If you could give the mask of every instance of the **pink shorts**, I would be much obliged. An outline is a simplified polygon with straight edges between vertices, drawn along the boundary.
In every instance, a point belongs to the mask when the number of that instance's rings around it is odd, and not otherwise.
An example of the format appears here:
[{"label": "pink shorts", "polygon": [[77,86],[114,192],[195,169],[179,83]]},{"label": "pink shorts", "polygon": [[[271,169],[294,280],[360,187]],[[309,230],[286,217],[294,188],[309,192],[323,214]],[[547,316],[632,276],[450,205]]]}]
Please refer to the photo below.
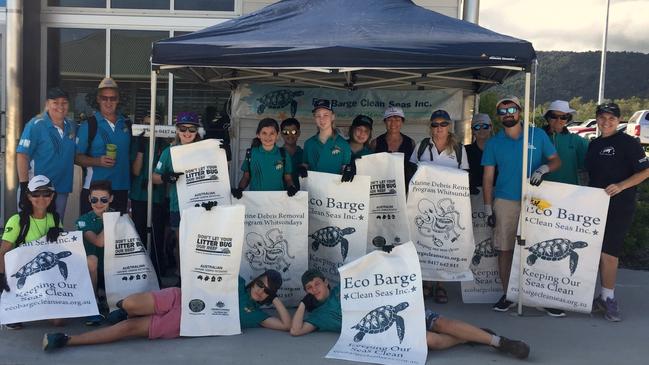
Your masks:
[{"label": "pink shorts", "polygon": [[170,338],[176,338],[180,336],[181,302],[181,289],[177,287],[172,287],[152,292],[154,299],[154,313],[151,317],[151,322],[149,328],[149,339]]}]

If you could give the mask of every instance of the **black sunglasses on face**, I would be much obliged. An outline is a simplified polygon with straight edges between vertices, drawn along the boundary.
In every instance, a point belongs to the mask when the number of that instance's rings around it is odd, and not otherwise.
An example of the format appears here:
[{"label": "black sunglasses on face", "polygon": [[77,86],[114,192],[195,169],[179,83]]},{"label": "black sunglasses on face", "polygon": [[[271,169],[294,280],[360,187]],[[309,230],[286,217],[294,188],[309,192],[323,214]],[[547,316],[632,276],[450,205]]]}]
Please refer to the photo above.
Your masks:
[{"label": "black sunglasses on face", "polygon": [[255,280],[254,284],[261,289],[268,295],[272,295],[272,291],[264,284],[262,280],[258,279],[259,280]]},{"label": "black sunglasses on face", "polygon": [[510,107],[506,108],[498,108],[497,110],[497,114],[502,116],[508,114],[512,114],[516,113],[519,109],[516,107]]},{"label": "black sunglasses on face", "polygon": [[431,123],[431,128],[444,127],[446,127],[450,125],[450,123],[445,121],[440,123],[432,122]]},{"label": "black sunglasses on face", "polygon": [[101,96],[99,97],[101,101],[106,102],[110,101],[111,102],[115,102],[119,99],[118,98],[117,96]]},{"label": "black sunglasses on face", "polygon": [[283,131],[282,129],[282,134],[285,135],[295,135],[299,132],[296,130],[290,130],[284,129]]},{"label": "black sunglasses on face", "polygon": [[482,123],[481,124],[477,124],[472,126],[472,129],[476,131],[483,129],[486,130],[491,128],[491,126],[490,124]]},{"label": "black sunglasses on face", "polygon": [[90,203],[92,204],[96,204],[99,202],[103,203],[101,204],[106,204],[109,202],[109,198],[107,197],[103,197],[99,198],[95,197],[91,197],[90,199]]},{"label": "black sunglasses on face", "polygon": [[190,127],[182,126],[178,126],[178,130],[183,133],[188,131],[191,133],[195,133],[198,131],[197,127],[192,126]]},{"label": "black sunglasses on face", "polygon": [[51,197],[54,193],[51,191],[33,191],[35,192],[31,192],[28,194],[35,198],[45,197],[47,198]]},{"label": "black sunglasses on face", "polygon": [[550,114],[548,116],[549,119],[559,119],[565,121],[566,121],[570,118],[569,114],[562,115]]}]

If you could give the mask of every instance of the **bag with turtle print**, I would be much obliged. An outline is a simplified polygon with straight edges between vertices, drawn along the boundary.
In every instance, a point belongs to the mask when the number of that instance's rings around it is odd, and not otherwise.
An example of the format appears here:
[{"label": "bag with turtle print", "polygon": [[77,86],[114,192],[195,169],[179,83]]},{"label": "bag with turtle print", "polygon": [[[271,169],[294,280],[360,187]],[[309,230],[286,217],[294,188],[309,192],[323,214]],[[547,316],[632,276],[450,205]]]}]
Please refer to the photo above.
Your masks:
[{"label": "bag with turtle print", "polygon": [[337,342],[325,357],[355,361],[385,364],[425,364],[427,356],[424,301],[422,294],[422,281],[418,255],[412,242],[408,242],[394,248],[390,253],[376,250],[339,268],[341,278],[340,287],[342,318],[341,334]]}]

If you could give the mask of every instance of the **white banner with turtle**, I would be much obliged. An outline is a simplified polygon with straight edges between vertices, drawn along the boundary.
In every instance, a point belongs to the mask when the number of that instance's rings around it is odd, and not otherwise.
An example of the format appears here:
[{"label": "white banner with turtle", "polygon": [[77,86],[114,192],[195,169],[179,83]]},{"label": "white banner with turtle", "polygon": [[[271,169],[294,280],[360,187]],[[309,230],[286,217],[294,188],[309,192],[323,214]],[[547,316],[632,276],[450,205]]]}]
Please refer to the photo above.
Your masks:
[{"label": "white banner with turtle", "polygon": [[224,149],[220,148],[220,141],[209,139],[189,144],[174,146],[170,150],[174,172],[182,173],[176,183],[180,211],[204,202],[215,201],[221,204],[231,204],[230,181],[226,153]]},{"label": "white banner with turtle", "polygon": [[84,317],[98,314],[98,309],[90,279],[81,231],[62,232],[57,242],[50,243],[44,238],[24,244],[6,253],[4,257],[6,278],[10,291],[3,291],[0,300],[0,323],[4,324],[49,319]]},{"label": "white banner with turtle", "polygon": [[304,294],[300,276],[308,269],[308,194],[302,191],[290,198],[285,191],[245,191],[239,202],[246,207],[245,222],[245,240],[242,257],[240,274],[248,283],[267,269],[274,269],[282,275],[283,283],[277,294],[286,306],[297,306]]},{"label": "white banner with turtle", "polygon": [[406,195],[404,179],[403,153],[384,153],[365,155],[356,161],[357,174],[371,176],[370,191],[370,208],[368,212],[368,252],[384,245],[396,245],[410,241],[410,236],[406,211]]},{"label": "white banner with turtle", "polygon": [[447,281],[459,281],[472,280],[472,274],[469,267],[475,247],[471,216],[471,206],[469,190],[468,173],[459,169],[427,164],[419,164],[418,168],[410,183],[407,204],[411,238],[415,244],[418,252],[424,280]]},{"label": "white banner with turtle", "polygon": [[470,267],[473,275],[473,281],[461,281],[462,298],[464,303],[494,303],[501,297],[503,293],[498,266],[498,256],[497,252],[494,248],[492,240],[492,230],[486,223],[482,187],[480,187],[477,194],[471,194],[472,219],[475,247]]},{"label": "white banner with turtle", "polygon": [[104,276],[107,302],[111,311],[117,309],[115,304],[120,300],[132,294],[151,291],[159,290],[158,280],[150,258],[129,215],[118,212],[107,212],[102,215],[104,227],[104,241],[105,245],[104,258]]},{"label": "white banner with turtle", "polygon": [[356,175],[352,182],[341,182],[341,175],[309,171],[308,177],[300,181],[308,188],[309,226],[309,268],[319,269],[332,284],[339,283],[338,268],[344,264],[362,256],[366,253],[370,180],[369,176]]},{"label": "white banner with turtle", "polygon": [[326,357],[363,362],[386,364],[425,364],[427,356],[424,303],[422,293],[422,281],[418,255],[412,242],[408,242],[394,248],[391,253],[376,250],[361,258],[347,264],[339,269],[341,278],[340,287],[342,318],[342,329],[339,339]]},{"label": "white banner with turtle", "polygon": [[212,207],[209,211],[201,207],[183,209],[179,232],[180,238],[181,280],[182,287],[181,336],[235,335],[241,333],[239,314],[238,281],[243,243],[245,206],[241,205]]},{"label": "white banner with turtle", "polygon": [[[526,237],[526,247],[516,245],[507,294],[508,300],[518,301],[519,279],[522,286],[521,300],[524,305],[551,308],[577,312],[590,313],[595,289],[602,242],[606,222],[609,200],[608,195],[601,189],[545,181],[540,187],[529,187],[525,208],[526,212],[524,221]],[[523,261],[522,272],[519,270],[521,258]]]}]

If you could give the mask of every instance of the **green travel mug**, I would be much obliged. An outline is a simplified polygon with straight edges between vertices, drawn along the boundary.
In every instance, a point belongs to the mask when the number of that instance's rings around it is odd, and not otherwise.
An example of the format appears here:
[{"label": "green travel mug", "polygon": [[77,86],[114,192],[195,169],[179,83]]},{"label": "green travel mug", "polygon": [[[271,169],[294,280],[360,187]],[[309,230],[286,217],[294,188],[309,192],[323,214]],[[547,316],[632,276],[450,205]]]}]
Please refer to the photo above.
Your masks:
[{"label": "green travel mug", "polygon": [[117,156],[117,146],[114,144],[106,144],[106,156],[111,158],[115,160]]}]

